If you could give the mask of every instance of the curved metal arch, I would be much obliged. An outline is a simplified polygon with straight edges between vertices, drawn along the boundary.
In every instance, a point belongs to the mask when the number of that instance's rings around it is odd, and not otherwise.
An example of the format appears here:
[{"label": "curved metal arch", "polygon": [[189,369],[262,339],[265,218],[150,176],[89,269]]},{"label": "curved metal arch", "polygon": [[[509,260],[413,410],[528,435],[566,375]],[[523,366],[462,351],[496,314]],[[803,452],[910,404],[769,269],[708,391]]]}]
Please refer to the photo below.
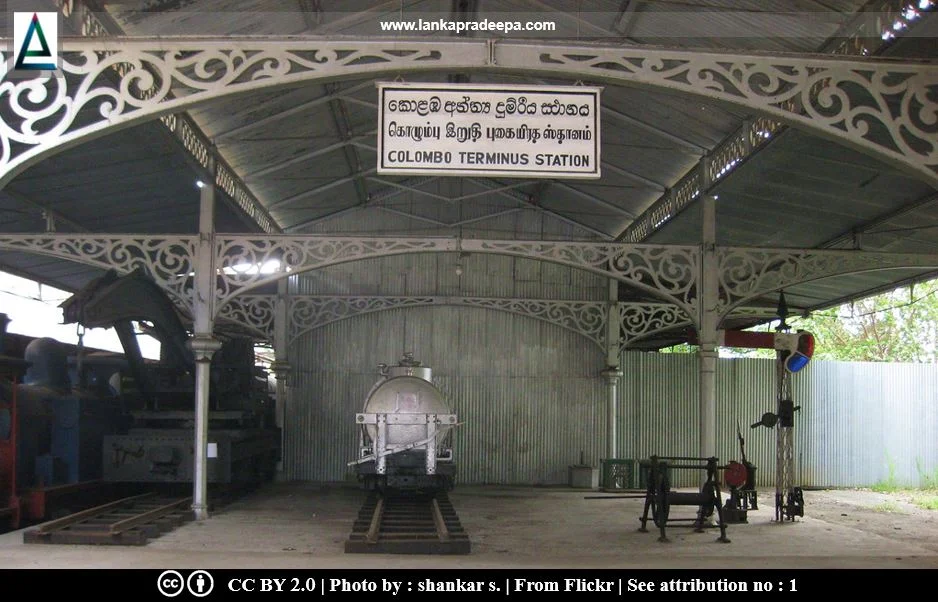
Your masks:
[{"label": "curved metal arch", "polygon": [[[229,95],[309,81],[327,81],[425,71],[484,70],[553,75],[662,89],[730,103],[826,136],[893,163],[938,187],[938,67],[933,63],[908,63],[871,59],[861,61],[829,56],[805,55],[768,56],[650,48],[625,48],[611,44],[579,45],[479,40],[403,40],[187,39],[82,39],[62,41],[62,65],[69,78],[14,80],[4,77],[0,89],[0,186],[26,167],[69,145],[175,111]],[[97,110],[98,120],[78,122],[76,116]],[[9,52],[0,53],[3,75],[11,64]]]},{"label": "curved metal arch", "polygon": [[122,274],[127,274],[140,267],[155,280],[185,312],[192,313],[192,302],[189,284],[198,236],[140,236],[126,235],[104,236],[85,234],[74,235],[64,234],[0,234],[0,250],[25,252],[63,259],[106,270],[113,269]]},{"label": "curved metal arch", "polygon": [[721,320],[737,307],[758,297],[795,285],[835,276],[903,268],[938,268],[938,254],[908,254],[802,249],[761,249],[738,247],[717,247],[719,298],[717,312]]},{"label": "curved metal arch", "polygon": [[[471,252],[515,256],[551,262],[592,272],[627,283],[664,301],[677,304],[689,315],[696,316],[699,248],[694,246],[542,241],[375,237],[269,236],[264,238],[215,235],[216,263],[220,271],[217,295],[216,312],[233,298],[263,285],[300,273],[342,263],[392,255],[431,252]],[[267,265],[274,261],[279,262],[281,271],[267,274],[249,267]]]},{"label": "curved metal arch", "polygon": [[607,304],[602,302],[470,297],[422,296],[408,297],[311,297],[291,297],[289,304],[288,344],[292,345],[303,335],[338,321],[362,315],[395,309],[421,307],[445,306],[472,307],[504,312],[549,323],[581,335],[603,350]]}]

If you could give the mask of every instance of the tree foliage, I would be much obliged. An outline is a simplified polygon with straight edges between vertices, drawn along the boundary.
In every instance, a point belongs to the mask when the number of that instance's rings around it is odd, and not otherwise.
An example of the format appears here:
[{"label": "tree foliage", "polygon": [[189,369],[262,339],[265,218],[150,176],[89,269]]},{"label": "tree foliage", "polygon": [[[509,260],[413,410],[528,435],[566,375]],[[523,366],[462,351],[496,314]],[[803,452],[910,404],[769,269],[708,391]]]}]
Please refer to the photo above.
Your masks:
[{"label": "tree foliage", "polygon": [[[813,358],[846,361],[891,362],[913,362],[938,363],[938,280],[932,280],[863,299],[837,307],[816,312],[807,317],[790,317],[787,321],[792,330],[804,330],[813,333],[817,342]],[[729,349],[720,353],[737,357],[775,357],[775,352],[771,350]],[[697,347],[681,345],[664,351],[675,352],[693,352]],[[762,330],[773,330],[778,321],[756,328]]]},{"label": "tree foliage", "polygon": [[815,313],[809,317],[788,320],[794,329],[801,329],[814,333],[817,343],[814,358],[850,361],[938,362],[938,280],[932,280],[857,301],[853,303]]}]

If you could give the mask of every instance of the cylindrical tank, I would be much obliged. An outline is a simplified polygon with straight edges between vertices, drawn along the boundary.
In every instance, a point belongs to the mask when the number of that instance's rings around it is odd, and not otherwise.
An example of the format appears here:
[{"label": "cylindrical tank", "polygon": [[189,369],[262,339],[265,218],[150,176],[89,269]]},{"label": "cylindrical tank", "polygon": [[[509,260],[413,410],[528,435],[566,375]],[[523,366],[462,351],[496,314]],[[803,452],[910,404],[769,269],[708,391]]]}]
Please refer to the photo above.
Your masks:
[{"label": "cylindrical tank", "polygon": [[[449,414],[450,412],[439,390],[430,382],[414,376],[397,376],[384,381],[376,387],[365,402],[364,413],[395,414]],[[416,443],[426,437],[427,429],[426,425],[403,425],[389,424],[387,428],[387,445],[395,445]],[[376,425],[367,425],[368,436],[374,441],[376,435]]]},{"label": "cylindrical tank", "polygon": [[[359,461],[355,462],[359,478],[368,489],[412,491],[449,490],[454,486],[456,468],[448,441],[450,429],[456,425],[456,418],[441,392],[431,380],[432,371],[413,359],[413,355],[407,352],[396,366],[379,365],[380,377],[366,397],[363,410],[356,420],[363,426]],[[383,441],[378,440],[378,426],[384,433]]]}]

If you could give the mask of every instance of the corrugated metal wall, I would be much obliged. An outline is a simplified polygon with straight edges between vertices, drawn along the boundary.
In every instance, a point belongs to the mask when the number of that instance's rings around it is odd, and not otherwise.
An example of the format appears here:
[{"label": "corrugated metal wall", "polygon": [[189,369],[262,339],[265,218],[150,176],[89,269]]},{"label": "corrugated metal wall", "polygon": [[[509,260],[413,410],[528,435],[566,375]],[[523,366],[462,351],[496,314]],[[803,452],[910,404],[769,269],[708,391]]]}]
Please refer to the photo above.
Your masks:
[{"label": "corrugated metal wall", "polygon": [[495,311],[474,308],[428,307],[379,312],[337,322],[304,336],[291,349],[294,378],[285,432],[284,477],[307,480],[343,480],[347,472],[346,463],[356,457],[357,434],[350,417],[362,408],[366,394],[375,381],[377,363],[394,363],[406,348],[434,369],[434,379],[464,423],[455,430],[454,447],[459,465],[458,481],[478,483],[566,483],[568,465],[578,463],[582,451],[587,462],[596,463],[600,457],[605,429],[605,386],[596,375],[602,363],[602,351],[583,337],[551,324]]},{"label": "corrugated metal wall", "polygon": [[[606,388],[598,375],[603,359],[599,349],[580,336],[553,325],[500,312],[472,308],[428,307],[386,311],[341,321],[302,337],[291,350],[295,374],[285,436],[285,478],[307,480],[341,480],[347,477],[347,462],[356,456],[357,433],[350,420],[375,380],[375,365],[396,360],[405,348],[434,367],[434,378],[465,424],[457,429],[454,444],[462,483],[557,484],[567,482],[567,466],[578,463],[581,453],[593,465],[605,456]],[[901,483],[920,484],[923,476],[938,472],[938,368],[931,365],[862,364],[816,361],[795,377],[795,400],[802,408],[796,419],[796,469],[803,486],[868,486],[892,477]],[[696,356],[681,354],[626,353],[623,358],[624,377],[619,388],[619,458],[646,458],[650,455],[697,455],[698,431]],[[757,466],[759,485],[774,486],[776,431],[749,427],[767,411],[774,411],[774,363],[770,360],[721,358],[718,362],[718,453],[722,459],[739,459],[736,425],[745,439],[747,458]],[[698,485],[700,473],[685,472],[675,475],[676,485]]]},{"label": "corrugated metal wall", "polygon": [[[938,366],[926,364],[855,363],[815,361],[793,378],[794,399],[801,409],[796,415],[795,434],[796,475],[803,486],[826,487],[869,486],[891,478],[902,484],[923,485],[925,476],[938,477]],[[623,358],[624,384],[620,389],[619,437],[621,458],[646,458],[651,455],[698,455],[697,356],[685,354],[626,353]],[[744,440],[747,459],[756,465],[759,485],[774,486],[775,470],[776,432],[763,427],[749,428],[767,411],[775,412],[775,363],[771,360],[731,358],[719,358],[717,365],[717,453],[722,460],[740,458],[736,429],[738,423]],[[697,481],[677,474],[679,484],[692,485]]]}]

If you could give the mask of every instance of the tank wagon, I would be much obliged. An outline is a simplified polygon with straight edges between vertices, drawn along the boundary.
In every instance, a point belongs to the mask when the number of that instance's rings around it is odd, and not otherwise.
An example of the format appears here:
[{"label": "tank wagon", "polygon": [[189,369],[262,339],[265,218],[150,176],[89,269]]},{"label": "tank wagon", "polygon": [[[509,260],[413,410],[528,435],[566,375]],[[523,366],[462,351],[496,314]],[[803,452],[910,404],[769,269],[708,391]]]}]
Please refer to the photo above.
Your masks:
[{"label": "tank wagon", "polygon": [[356,414],[356,423],[359,427],[359,458],[354,463],[359,479],[367,489],[390,490],[427,490],[448,491],[454,487],[456,466],[451,445],[451,431],[458,423],[442,392],[432,381],[432,369],[415,360],[412,353],[405,353],[396,366],[379,365],[379,379],[367,394],[362,412]]}]

